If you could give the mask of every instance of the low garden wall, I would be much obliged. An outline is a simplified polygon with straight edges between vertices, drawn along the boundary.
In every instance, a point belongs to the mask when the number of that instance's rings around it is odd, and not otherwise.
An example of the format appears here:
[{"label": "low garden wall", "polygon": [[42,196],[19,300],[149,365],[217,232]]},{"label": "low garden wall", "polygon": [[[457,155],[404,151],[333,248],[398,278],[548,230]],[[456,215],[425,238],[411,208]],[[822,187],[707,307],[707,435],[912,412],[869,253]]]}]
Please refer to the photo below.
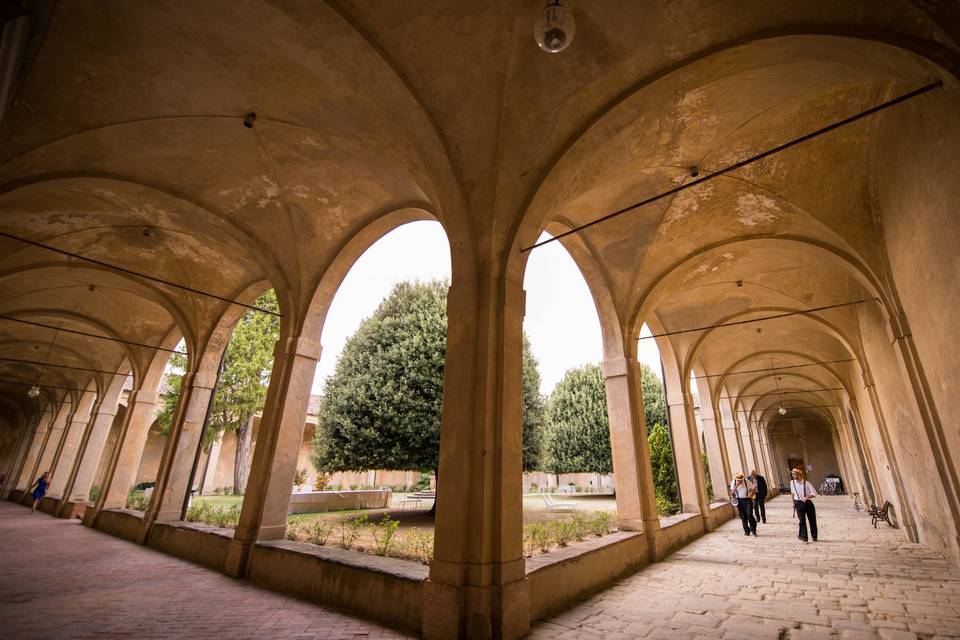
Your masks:
[{"label": "low garden wall", "polygon": [[295,493],[291,494],[289,513],[297,514],[344,510],[369,509],[387,508],[393,492],[386,490],[356,490],[354,491],[318,491]]},{"label": "low garden wall", "polygon": [[287,540],[258,542],[253,548],[249,573],[250,581],[266,587],[378,620],[391,626],[404,628],[419,634],[422,628],[423,608],[423,584],[428,575],[428,567],[419,563],[392,558],[362,554],[332,547]]},{"label": "low garden wall", "polygon": [[663,520],[655,535],[655,548],[653,556],[658,562],[676,550],[701,536],[705,533],[704,526],[704,518],[698,513],[683,513]]},{"label": "low garden wall", "polygon": [[526,559],[526,573],[529,581],[530,615],[531,622],[564,608],[576,600],[584,597],[608,585],[620,577],[634,572],[647,564],[648,552],[647,540],[641,532],[617,532],[531,558]]},{"label": "low garden wall", "polygon": [[[138,543],[143,525],[143,513],[125,509],[102,509],[92,525],[98,530],[113,536],[133,542]],[[85,516],[84,523],[90,525]],[[86,513],[91,513],[93,509],[88,509]]]},{"label": "low garden wall", "polygon": [[724,523],[738,516],[735,508],[731,506],[729,502],[714,502],[709,505],[709,510],[707,515],[709,531],[713,531]]},{"label": "low garden wall", "polygon": [[157,550],[221,572],[225,569],[228,550],[234,535],[233,529],[226,529],[200,523],[176,522],[157,522],[151,528],[147,545]]}]

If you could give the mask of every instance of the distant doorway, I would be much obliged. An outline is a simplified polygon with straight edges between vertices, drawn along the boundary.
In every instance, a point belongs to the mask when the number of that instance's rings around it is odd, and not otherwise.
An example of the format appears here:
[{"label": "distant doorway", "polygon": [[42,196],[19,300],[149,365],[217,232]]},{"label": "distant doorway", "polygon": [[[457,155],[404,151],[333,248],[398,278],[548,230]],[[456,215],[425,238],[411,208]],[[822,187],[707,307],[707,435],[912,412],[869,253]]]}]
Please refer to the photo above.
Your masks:
[{"label": "distant doorway", "polygon": [[787,458],[788,469],[791,471],[797,468],[803,469],[806,475],[806,469],[804,465],[804,460],[801,458]]}]

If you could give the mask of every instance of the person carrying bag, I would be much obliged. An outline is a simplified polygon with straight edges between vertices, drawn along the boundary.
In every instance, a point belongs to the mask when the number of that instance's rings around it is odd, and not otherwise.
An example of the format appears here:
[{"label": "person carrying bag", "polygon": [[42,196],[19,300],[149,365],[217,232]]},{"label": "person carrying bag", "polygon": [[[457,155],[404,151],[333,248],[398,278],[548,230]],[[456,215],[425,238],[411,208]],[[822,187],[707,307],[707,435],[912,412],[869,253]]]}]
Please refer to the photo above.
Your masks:
[{"label": "person carrying bag", "polygon": [[795,512],[799,520],[799,530],[798,539],[808,543],[808,522],[810,535],[815,543],[818,537],[816,514],[813,499],[817,494],[814,487],[805,477],[804,470],[797,468],[791,471],[792,476],[791,487]]},{"label": "person carrying bag", "polygon": [[753,482],[746,478],[742,472],[737,472],[733,481],[730,486],[731,499],[731,503],[736,505],[744,530],[744,535],[748,536],[752,535],[757,536],[756,528],[757,524],[753,514],[753,504],[752,499],[756,494],[756,486]]}]

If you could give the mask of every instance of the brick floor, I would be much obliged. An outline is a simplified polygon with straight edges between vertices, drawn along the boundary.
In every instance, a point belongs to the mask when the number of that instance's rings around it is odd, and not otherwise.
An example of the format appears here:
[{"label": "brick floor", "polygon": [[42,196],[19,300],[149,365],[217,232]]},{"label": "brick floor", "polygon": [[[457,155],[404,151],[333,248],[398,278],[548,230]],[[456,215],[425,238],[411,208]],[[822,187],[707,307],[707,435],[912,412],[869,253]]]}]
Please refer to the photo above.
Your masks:
[{"label": "brick floor", "polygon": [[79,522],[56,519],[7,502],[0,502],[0,636],[3,640],[61,638],[152,638],[309,639],[395,638],[406,637],[381,626],[259,588],[175,558],[85,528]]},{"label": "brick floor", "polygon": [[745,538],[738,519],[655,564],[574,607],[535,626],[530,638],[625,640],[629,638],[705,639],[855,639],[910,640],[937,638],[960,638],[960,576],[945,559],[921,546],[907,542],[901,533],[882,523],[875,531],[868,517],[853,511],[848,497],[821,497],[816,500],[821,541],[804,545],[799,539],[790,501],[782,497],[767,504],[768,525],[761,524],[758,538]]},{"label": "brick floor", "polygon": [[[768,525],[761,525],[759,538],[744,538],[737,520],[569,610],[535,625],[530,638],[625,640],[629,638],[706,639],[905,639],[960,638],[960,577],[943,558],[905,540],[901,533],[882,524],[874,531],[865,515],[853,513],[848,498],[818,498],[821,541],[805,545],[797,540],[788,500],[781,498],[768,504]],[[0,639],[47,638],[391,638],[403,637],[389,629],[236,581],[198,566],[89,530],[77,523],[29,513],[24,507],[0,502]]]}]

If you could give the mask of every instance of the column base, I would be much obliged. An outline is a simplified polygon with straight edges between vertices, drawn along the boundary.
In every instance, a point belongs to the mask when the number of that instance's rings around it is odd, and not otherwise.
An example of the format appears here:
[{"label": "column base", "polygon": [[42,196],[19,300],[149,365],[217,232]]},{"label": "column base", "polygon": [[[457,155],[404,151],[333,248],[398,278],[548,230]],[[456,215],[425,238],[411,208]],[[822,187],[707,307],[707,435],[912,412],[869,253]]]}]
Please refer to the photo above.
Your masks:
[{"label": "column base", "polygon": [[78,500],[61,500],[58,508],[57,515],[58,517],[67,519],[82,518],[87,508],[87,504],[86,501]]},{"label": "column base", "polygon": [[229,576],[235,578],[247,578],[249,571],[249,566],[250,556],[254,542],[234,539],[231,542],[227,552],[224,567],[224,573]]},{"label": "column base", "polygon": [[460,638],[472,640],[512,640],[522,638],[530,632],[530,617],[529,582],[524,578],[505,585],[492,585],[483,587],[467,586],[457,587],[427,580],[424,584],[423,627],[422,634],[428,640],[446,640],[452,638]]}]

